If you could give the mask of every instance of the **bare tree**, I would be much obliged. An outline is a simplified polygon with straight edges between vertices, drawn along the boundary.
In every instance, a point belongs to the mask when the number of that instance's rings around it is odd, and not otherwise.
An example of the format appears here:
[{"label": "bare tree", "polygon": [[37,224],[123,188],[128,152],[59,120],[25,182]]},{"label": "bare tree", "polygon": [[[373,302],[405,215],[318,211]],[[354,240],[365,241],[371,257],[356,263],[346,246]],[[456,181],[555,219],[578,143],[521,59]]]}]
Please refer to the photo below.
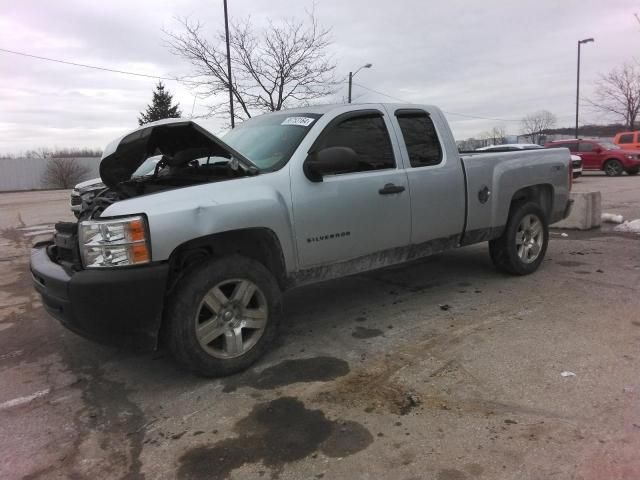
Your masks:
[{"label": "bare tree", "polygon": [[493,145],[500,145],[505,143],[506,132],[504,127],[502,126],[495,126],[491,129],[490,133],[493,143]]},{"label": "bare tree", "polygon": [[640,112],[640,64],[636,63],[634,64],[626,63],[620,67],[614,69],[606,75],[601,75],[600,80],[596,83],[595,100],[589,100],[589,103],[597,109],[605,112],[610,113],[623,120],[627,129],[633,130]]},{"label": "bare tree", "polygon": [[187,18],[178,18],[183,30],[179,33],[165,31],[170,52],[189,61],[192,68],[191,75],[180,79],[188,86],[197,91],[201,97],[213,97],[213,103],[210,107],[209,115],[226,112],[227,106],[223,96],[216,100],[219,93],[227,95],[231,82],[234,101],[239,107],[233,112],[238,119],[248,118],[256,113],[280,110],[286,106],[302,105],[334,93],[336,89],[334,78],[335,64],[329,56],[327,49],[331,42],[329,30],[319,26],[313,11],[308,13],[307,21],[290,19],[277,24],[271,21],[264,30],[258,31],[249,18],[231,24],[230,37],[232,68],[232,82],[227,75],[225,37],[224,32],[219,32],[208,39],[201,23]]},{"label": "bare tree", "polygon": [[505,138],[506,134],[505,130],[503,126],[495,126],[491,128],[491,130],[482,132],[478,135],[478,139],[482,142],[483,146],[494,145],[500,145],[505,143]]},{"label": "bare tree", "polygon": [[38,147],[38,148],[26,151],[25,154],[26,158],[35,158],[44,160],[45,159],[51,157],[52,153],[53,153],[51,149],[44,147]]},{"label": "bare tree", "polygon": [[76,159],[70,158],[54,157],[48,159],[45,171],[41,181],[44,187],[49,188],[60,188],[67,189],[71,188],[88,176],[90,169],[86,166],[80,164]]},{"label": "bare tree", "polygon": [[547,130],[554,127],[557,120],[554,114],[546,110],[542,110],[525,116],[522,120],[522,134],[530,139],[531,143],[538,143],[541,135]]}]

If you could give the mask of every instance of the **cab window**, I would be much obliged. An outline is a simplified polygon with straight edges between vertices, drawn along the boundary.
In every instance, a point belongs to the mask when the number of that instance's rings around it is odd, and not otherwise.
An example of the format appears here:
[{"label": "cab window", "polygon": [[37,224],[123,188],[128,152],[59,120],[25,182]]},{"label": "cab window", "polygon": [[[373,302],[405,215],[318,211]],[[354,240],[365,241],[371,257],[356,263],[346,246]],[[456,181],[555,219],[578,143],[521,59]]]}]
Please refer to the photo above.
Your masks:
[{"label": "cab window", "polygon": [[[380,114],[368,114],[361,116],[348,118],[330,127],[320,144],[320,148],[337,147],[347,147],[353,149],[358,156],[359,168],[355,171],[368,171],[395,168],[395,161],[391,141],[384,120]],[[337,174],[341,172],[328,172],[328,174]]]},{"label": "cab window", "polygon": [[591,143],[580,142],[578,151],[581,152],[592,152],[594,149],[594,145]]},{"label": "cab window", "polygon": [[433,122],[430,117],[426,112],[419,110],[406,110],[396,112],[396,116],[402,133],[409,157],[411,167],[419,167],[436,165],[442,162],[442,148],[435,129]]}]

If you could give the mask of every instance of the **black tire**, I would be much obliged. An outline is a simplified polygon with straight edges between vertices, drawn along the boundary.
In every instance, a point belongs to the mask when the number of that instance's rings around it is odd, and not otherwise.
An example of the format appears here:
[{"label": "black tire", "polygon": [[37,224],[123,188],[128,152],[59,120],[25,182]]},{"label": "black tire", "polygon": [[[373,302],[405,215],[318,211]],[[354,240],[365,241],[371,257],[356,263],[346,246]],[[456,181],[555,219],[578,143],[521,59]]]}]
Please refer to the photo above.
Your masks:
[{"label": "black tire", "polygon": [[636,168],[632,168],[634,169],[627,170],[627,174],[631,176],[634,176],[638,174],[640,170],[640,169]]},{"label": "black tire", "polygon": [[613,159],[608,159],[605,163],[603,168],[607,176],[621,176],[624,171],[623,165],[619,160]]},{"label": "black tire", "polygon": [[[544,258],[548,244],[549,234],[547,220],[543,211],[536,203],[528,202],[513,205],[504,231],[500,238],[489,241],[490,256],[496,268],[500,271],[514,275],[525,275],[530,274],[537,270]],[[537,218],[541,225],[541,245],[539,245],[539,252],[533,261],[524,261],[519,255],[519,248],[516,242],[516,237],[519,233],[520,225],[528,215]]]},{"label": "black tire", "polygon": [[[172,353],[178,362],[189,370],[201,375],[209,377],[227,376],[246,369],[261,357],[273,343],[276,337],[281,313],[281,292],[273,275],[259,262],[239,255],[231,255],[206,262],[185,275],[169,300],[165,321],[167,322],[167,342]],[[205,295],[213,288],[227,282],[231,285],[237,281],[248,281],[256,287],[262,302],[266,302],[266,324],[256,342],[245,352],[231,358],[219,358],[208,352],[201,344],[196,333],[196,325],[202,315]],[[221,313],[210,309],[211,318],[225,329]],[[249,338],[259,330],[249,330]],[[241,313],[238,313],[237,321],[241,321]],[[220,336],[222,342],[228,342],[226,338]],[[256,301],[254,297],[247,301]],[[240,344],[243,342],[241,333]]]}]

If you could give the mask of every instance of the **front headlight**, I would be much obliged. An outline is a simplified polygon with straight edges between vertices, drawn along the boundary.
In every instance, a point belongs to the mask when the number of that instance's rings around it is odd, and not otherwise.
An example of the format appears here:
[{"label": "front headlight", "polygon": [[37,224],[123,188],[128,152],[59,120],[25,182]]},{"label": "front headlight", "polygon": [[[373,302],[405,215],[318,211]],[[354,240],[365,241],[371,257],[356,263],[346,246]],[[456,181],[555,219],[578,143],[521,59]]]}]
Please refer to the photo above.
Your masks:
[{"label": "front headlight", "polygon": [[107,220],[89,221],[80,222],[79,229],[79,239],[81,256],[85,268],[115,267],[142,264],[150,262],[151,257],[147,232],[148,231],[145,217],[141,216],[130,217]]}]

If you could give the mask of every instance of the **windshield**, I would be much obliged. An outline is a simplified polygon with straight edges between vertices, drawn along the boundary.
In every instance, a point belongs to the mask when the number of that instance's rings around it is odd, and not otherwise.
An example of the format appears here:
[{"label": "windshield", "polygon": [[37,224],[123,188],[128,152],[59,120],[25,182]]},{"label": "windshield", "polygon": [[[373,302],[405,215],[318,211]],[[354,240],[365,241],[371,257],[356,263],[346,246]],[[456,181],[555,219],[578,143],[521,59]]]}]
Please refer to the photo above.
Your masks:
[{"label": "windshield", "polygon": [[261,171],[268,171],[277,170],[287,163],[303,139],[316,121],[322,115],[306,113],[278,113],[252,118],[245,121],[223,136],[223,141],[256,164]]},{"label": "windshield", "polygon": [[621,149],[621,147],[612,143],[606,142],[601,142],[600,145],[603,149],[608,150],[616,150]]}]

